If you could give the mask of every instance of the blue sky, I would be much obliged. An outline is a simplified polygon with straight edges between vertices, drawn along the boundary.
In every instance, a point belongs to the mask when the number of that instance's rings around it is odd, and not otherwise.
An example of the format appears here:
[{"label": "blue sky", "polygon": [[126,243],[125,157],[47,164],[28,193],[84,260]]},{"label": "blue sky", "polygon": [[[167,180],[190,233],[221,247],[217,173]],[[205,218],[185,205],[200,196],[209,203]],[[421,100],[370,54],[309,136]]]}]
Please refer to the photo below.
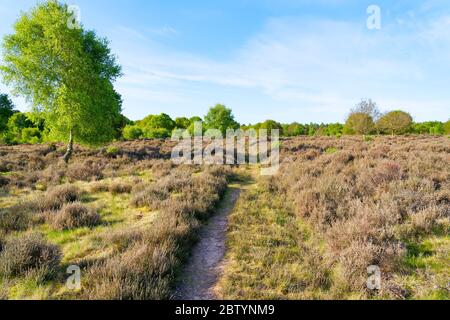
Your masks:
[{"label": "blue sky", "polygon": [[[165,112],[174,117],[199,115],[203,116],[211,105],[222,103],[232,108],[239,122],[247,123],[273,119],[283,122],[343,122],[349,110],[362,98],[371,98],[377,102],[382,110],[402,109],[411,112],[416,121],[437,120],[449,120],[450,113],[450,2],[446,0],[399,0],[395,1],[335,0],[246,0],[210,1],[88,0],[73,0],[66,3],[80,6],[82,23],[86,29],[95,29],[99,35],[107,37],[123,68],[124,75],[116,84],[116,89],[123,95],[125,115],[135,120],[150,114]],[[11,26],[20,12],[31,8],[37,2],[30,0],[13,1],[0,0],[0,37],[11,32]],[[369,30],[365,24],[369,16],[366,11],[370,4],[381,7],[381,30]],[[20,110],[26,110],[26,103],[20,98],[13,98]],[[10,91],[0,83],[0,92]]]}]

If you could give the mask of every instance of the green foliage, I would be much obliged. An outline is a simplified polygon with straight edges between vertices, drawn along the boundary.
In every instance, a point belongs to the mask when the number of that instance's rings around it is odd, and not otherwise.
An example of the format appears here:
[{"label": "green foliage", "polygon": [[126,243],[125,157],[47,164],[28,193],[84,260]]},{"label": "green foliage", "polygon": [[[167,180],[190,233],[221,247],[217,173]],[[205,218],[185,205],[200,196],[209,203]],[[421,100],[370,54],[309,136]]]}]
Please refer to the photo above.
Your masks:
[{"label": "green foliage", "polygon": [[403,134],[408,132],[411,128],[413,121],[411,115],[405,112],[397,110],[399,111],[393,111],[388,113],[381,117],[377,123],[377,127],[384,133],[389,133],[393,135],[396,134]]},{"label": "green foliage", "polygon": [[54,1],[48,1],[38,5],[28,13],[23,13],[13,27],[14,33],[5,37],[3,44],[4,53],[3,62],[0,68],[6,83],[14,87],[14,92],[23,96],[32,102],[34,111],[41,113],[46,122],[50,138],[56,140],[67,139],[71,131],[77,143],[94,144],[110,141],[115,135],[115,124],[121,111],[121,99],[114,89],[112,83],[122,72],[109,48],[107,40],[98,38],[94,31],[86,31],[81,28],[69,28],[67,22],[71,17],[67,5]]},{"label": "green foliage", "polygon": [[[188,126],[188,131],[191,136],[195,135],[194,128],[195,130],[195,123],[203,123],[203,122],[202,118],[198,117],[199,116],[195,116],[189,119],[190,123],[189,128]],[[206,128],[203,128],[203,132],[205,129]]]},{"label": "green foliage", "polygon": [[306,135],[307,133],[307,127],[303,125],[296,122],[295,122],[291,124],[287,124],[283,125],[283,134],[286,136],[290,137],[295,136]]},{"label": "green foliage", "polygon": [[182,118],[176,118],[175,120],[175,124],[176,128],[181,129],[188,129],[191,123],[191,122],[188,118],[184,117],[180,117]]},{"label": "green foliage", "polygon": [[143,134],[144,138],[153,139],[164,139],[169,138],[171,137],[171,133],[172,131],[167,130],[169,129],[161,128],[145,128],[143,132]]},{"label": "green foliage", "polygon": [[191,125],[192,124],[196,122],[203,122],[202,118],[197,116],[193,116],[195,117],[191,117],[189,120]]},{"label": "green foliage", "polygon": [[115,134],[114,138],[119,139],[123,136],[123,132],[125,127],[129,125],[133,125],[133,121],[132,121],[123,115],[121,114],[119,114],[117,118],[114,121],[114,126]]},{"label": "green foliage", "polygon": [[127,125],[123,130],[123,137],[127,140],[134,140],[142,138],[143,134],[143,132],[141,128],[137,125]]},{"label": "green foliage", "polygon": [[176,122],[172,120],[170,116],[163,113],[159,115],[150,115],[140,121],[137,121],[135,126],[128,126],[124,131],[124,135],[126,139],[136,139],[141,138],[158,139],[162,139],[169,138],[172,132],[176,127]]},{"label": "green foliage", "polygon": [[344,128],[343,124],[335,123],[334,124],[330,124],[326,126],[326,130],[327,136],[341,136],[343,132]]},{"label": "green foliage", "polygon": [[450,120],[448,121],[444,124],[444,133],[448,135],[450,135]]},{"label": "green foliage", "polygon": [[166,114],[162,113],[163,114],[157,115],[152,117],[149,124],[149,127],[153,129],[164,129],[170,132],[174,129],[175,129],[176,124],[174,123],[176,122],[171,119],[171,117]]},{"label": "green foliage", "polygon": [[10,117],[15,113],[14,108],[14,106],[12,102],[6,94],[0,94],[0,133],[4,132],[7,128],[7,124]]},{"label": "green foliage", "polygon": [[338,151],[337,148],[333,147],[330,147],[325,150],[326,154],[333,154],[337,152]]},{"label": "green foliage", "polygon": [[110,156],[115,156],[119,154],[120,153],[120,149],[118,147],[114,146],[109,146],[106,150],[106,154]]},{"label": "green foliage", "polygon": [[7,129],[4,135],[4,139],[6,143],[10,144],[29,143],[36,143],[40,142],[41,133],[33,121],[30,114],[22,113],[16,113],[10,117],[7,125]]},{"label": "green foliage", "polygon": [[345,125],[343,130],[344,134],[354,135],[352,134],[361,135],[366,135],[371,133],[374,131],[375,125],[372,117],[366,113],[357,112],[355,113],[351,113],[348,118]]},{"label": "green foliage", "polygon": [[232,110],[223,105],[219,104],[214,107],[210,108],[210,109],[204,120],[204,126],[206,130],[211,129],[216,129],[221,131],[225,136],[227,129],[232,129],[236,130],[241,126],[236,122],[232,113]]},{"label": "green foliage", "polygon": [[268,135],[270,135],[272,134],[272,130],[279,130],[280,135],[283,134],[283,128],[281,124],[273,120],[266,120],[266,121],[260,124],[258,129],[268,130],[267,131]]},{"label": "green foliage", "polygon": [[36,144],[40,142],[41,142],[41,133],[38,128],[24,128],[23,130],[22,128],[21,138],[21,142],[27,144]]},{"label": "green foliage", "polygon": [[364,141],[366,142],[370,142],[374,141],[374,137],[372,136],[364,136]]},{"label": "green foliage", "polygon": [[315,135],[316,127],[312,125],[311,124],[308,128],[308,136],[313,136]]}]

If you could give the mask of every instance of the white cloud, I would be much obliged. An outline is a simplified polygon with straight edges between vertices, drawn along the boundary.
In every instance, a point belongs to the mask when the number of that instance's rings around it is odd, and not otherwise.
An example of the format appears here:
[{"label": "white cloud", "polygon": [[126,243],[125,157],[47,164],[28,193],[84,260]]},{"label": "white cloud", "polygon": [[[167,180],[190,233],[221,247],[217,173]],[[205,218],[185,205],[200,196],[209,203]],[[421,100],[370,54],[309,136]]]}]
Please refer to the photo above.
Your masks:
[{"label": "white cloud", "polygon": [[[212,86],[235,91],[237,95],[246,95],[249,90],[259,92],[259,101],[264,101],[265,105],[273,105],[271,117],[280,120],[292,119],[295,113],[303,115],[314,110],[333,116],[336,121],[342,121],[348,109],[362,97],[372,97],[386,108],[410,108],[419,114],[419,120],[435,117],[448,111],[446,103],[450,97],[434,97],[430,87],[420,84],[433,77],[438,82],[444,79],[441,74],[434,75],[431,64],[421,63],[420,57],[425,51],[423,37],[430,41],[435,44],[448,37],[447,17],[407,33],[395,29],[397,25],[386,25],[381,31],[369,32],[360,25],[346,22],[301,20],[292,18],[284,19],[271,19],[260,33],[235,52],[228,61],[217,61],[207,58],[179,52],[163,47],[144,47],[122,55],[129,71],[122,83],[126,86],[146,86],[150,91],[153,86],[165,86],[165,92],[170,92],[179,99],[191,99],[189,90],[194,86],[202,86],[207,90]],[[291,111],[291,115],[280,119],[280,109],[277,105]],[[427,60],[439,59],[450,53],[434,51],[435,58],[428,56]],[[432,104],[434,113],[422,112]],[[232,106],[237,110],[245,105]]]}]

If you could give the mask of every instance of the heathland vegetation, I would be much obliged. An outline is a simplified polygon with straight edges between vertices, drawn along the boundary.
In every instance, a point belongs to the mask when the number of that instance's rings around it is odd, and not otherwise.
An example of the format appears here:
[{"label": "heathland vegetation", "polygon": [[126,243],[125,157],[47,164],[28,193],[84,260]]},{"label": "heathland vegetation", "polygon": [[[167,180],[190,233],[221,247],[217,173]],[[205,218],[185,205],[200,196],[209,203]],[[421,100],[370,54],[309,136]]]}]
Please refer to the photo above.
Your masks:
[{"label": "heathland vegetation", "polygon": [[[106,41],[82,26],[67,23],[72,17],[66,5],[49,0],[22,14],[3,43],[3,57],[0,69],[4,82],[31,104],[30,112],[18,112],[7,94],[0,95],[0,299],[169,299],[174,297],[178,281],[202,226],[216,210],[230,184],[247,184],[231,215],[223,273],[216,287],[216,297],[239,299],[352,299],[449,299],[450,209],[450,138],[450,122],[415,123],[408,113],[398,110],[382,113],[372,100],[363,100],[354,107],[343,124],[283,124],[273,120],[247,125],[238,124],[230,108],[216,104],[204,117],[172,118],[166,114],[150,115],[139,121],[131,121],[122,115],[122,99],[112,86],[122,72]],[[263,129],[280,131],[281,165],[277,175],[258,178],[251,166],[175,165],[170,158],[175,143],[169,138],[177,129],[193,134],[198,121],[204,129],[216,129],[223,133],[228,129]],[[380,268],[381,286],[371,290],[367,285],[367,267]],[[68,271],[78,269],[81,282],[68,284]]]},{"label": "heathland vegetation", "polygon": [[[218,285],[220,297],[229,299],[449,299],[450,209],[450,143],[446,137],[379,137],[366,141],[357,137],[335,138],[321,137],[284,140],[281,153],[282,163],[279,173],[273,177],[261,178],[258,184],[243,195],[230,219],[227,260],[224,275]],[[368,290],[369,266],[380,268],[381,282],[380,290]]]}]

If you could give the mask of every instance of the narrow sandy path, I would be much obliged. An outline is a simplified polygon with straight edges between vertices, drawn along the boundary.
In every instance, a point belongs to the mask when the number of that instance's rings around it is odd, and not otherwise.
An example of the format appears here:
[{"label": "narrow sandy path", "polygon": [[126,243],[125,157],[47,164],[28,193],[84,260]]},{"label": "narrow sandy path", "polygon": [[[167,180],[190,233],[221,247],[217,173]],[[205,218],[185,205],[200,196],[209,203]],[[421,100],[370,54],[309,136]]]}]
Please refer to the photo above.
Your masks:
[{"label": "narrow sandy path", "polygon": [[241,189],[237,187],[231,187],[228,190],[216,214],[212,216],[208,223],[200,232],[199,241],[193,249],[192,254],[182,273],[182,277],[175,294],[175,299],[180,300],[215,300],[216,296],[213,289],[221,274],[221,264],[226,252],[226,246],[225,244],[228,221],[228,217],[235,205],[240,195]]}]

